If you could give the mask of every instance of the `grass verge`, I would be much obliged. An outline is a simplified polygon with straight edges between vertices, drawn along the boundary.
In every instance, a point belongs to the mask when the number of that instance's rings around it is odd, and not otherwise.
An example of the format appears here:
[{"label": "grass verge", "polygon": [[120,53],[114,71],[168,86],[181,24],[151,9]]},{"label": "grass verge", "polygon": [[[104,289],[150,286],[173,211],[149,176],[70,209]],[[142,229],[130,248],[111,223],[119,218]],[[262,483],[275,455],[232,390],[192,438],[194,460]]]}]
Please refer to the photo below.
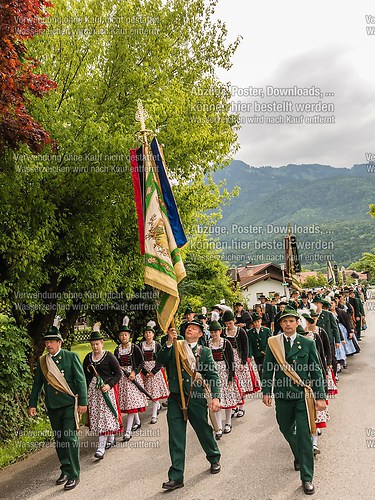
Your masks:
[{"label": "grass verge", "polygon": [[32,452],[44,446],[52,446],[53,436],[49,420],[46,418],[39,417],[34,419],[29,429],[25,430],[21,432],[13,438],[0,445],[0,470],[9,465],[25,458]]}]

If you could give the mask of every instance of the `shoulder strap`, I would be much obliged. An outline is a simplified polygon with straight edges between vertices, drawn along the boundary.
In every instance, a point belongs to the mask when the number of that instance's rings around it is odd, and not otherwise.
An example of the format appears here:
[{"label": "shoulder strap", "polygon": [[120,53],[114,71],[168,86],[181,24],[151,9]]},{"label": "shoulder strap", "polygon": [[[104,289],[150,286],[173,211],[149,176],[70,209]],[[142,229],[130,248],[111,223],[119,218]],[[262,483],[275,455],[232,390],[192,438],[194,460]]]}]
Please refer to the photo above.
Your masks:
[{"label": "shoulder strap", "polygon": [[41,369],[44,376],[47,380],[48,368],[47,370],[46,358],[47,354],[44,354],[39,358],[40,364]]},{"label": "shoulder strap", "polygon": [[191,398],[193,388],[197,373],[197,370],[203,347],[204,346],[198,345],[197,348],[195,356],[195,365],[194,372],[193,372],[191,384],[187,401],[186,405],[187,407]]}]

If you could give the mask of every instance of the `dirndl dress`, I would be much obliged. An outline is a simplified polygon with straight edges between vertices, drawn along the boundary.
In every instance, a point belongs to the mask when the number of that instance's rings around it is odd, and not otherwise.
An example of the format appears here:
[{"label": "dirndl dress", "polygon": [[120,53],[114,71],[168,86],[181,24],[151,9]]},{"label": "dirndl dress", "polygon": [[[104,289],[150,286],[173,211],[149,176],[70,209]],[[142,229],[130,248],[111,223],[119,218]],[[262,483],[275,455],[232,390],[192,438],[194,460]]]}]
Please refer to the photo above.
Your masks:
[{"label": "dirndl dress", "polygon": [[220,381],[221,394],[220,397],[220,407],[223,409],[233,409],[244,403],[238,379],[236,375],[234,375],[233,381],[229,383],[228,380],[228,373],[225,360],[224,359],[224,352],[223,348],[225,339],[221,338],[219,347],[214,347],[210,339],[208,346],[210,347],[217,369]]},{"label": "dirndl dress", "polygon": [[352,339],[349,339],[347,330],[345,326],[341,323],[339,323],[339,327],[343,335],[344,339],[347,342],[344,346],[345,352],[347,356],[350,355],[357,353],[356,347],[354,345]]},{"label": "dirndl dress", "polygon": [[117,415],[116,417],[105,400],[101,389],[97,388],[97,378],[95,375],[91,381],[88,388],[88,426],[91,432],[95,433],[97,435],[109,435],[121,432],[123,431],[122,418],[119,405],[118,390],[118,386],[117,384],[106,393],[108,395],[113,408],[116,411]]},{"label": "dirndl dress", "polygon": [[[146,396],[129,380],[127,376],[123,374],[118,384],[119,388],[119,397],[121,412],[126,413],[130,413],[145,412],[148,404]],[[132,370],[131,357],[131,346],[126,349],[119,345],[119,360],[121,368],[126,370],[129,374]],[[143,381],[141,375],[138,373],[135,378],[136,381],[143,387],[144,387]]]},{"label": "dirndl dress", "polygon": [[241,360],[238,351],[236,338],[237,336],[237,332],[236,335],[232,337],[228,336],[226,337],[230,342],[232,346],[234,355],[235,368],[235,372],[238,379],[239,385],[243,396],[254,393],[260,390],[260,385],[248,358],[246,364],[241,364]]},{"label": "dirndl dress", "polygon": [[[321,410],[317,411],[317,416],[315,421],[316,427],[317,428],[323,428],[327,427],[327,423],[330,419],[330,415],[327,407],[325,410]],[[326,405],[330,404],[329,403],[329,402],[330,401],[326,400]]]},{"label": "dirndl dress", "polygon": [[332,396],[338,394],[338,390],[337,388],[335,376],[332,368],[328,368],[327,380],[328,396]]},{"label": "dirndl dress", "polygon": [[[169,392],[163,368],[162,368],[152,377],[147,377],[142,374],[142,377],[146,391],[151,395],[154,400],[166,399],[169,396]],[[154,340],[149,348],[146,343],[147,342],[142,342],[141,347],[143,353],[144,359],[144,367],[146,371],[150,372],[154,368],[156,364],[155,357],[155,343]]]}]

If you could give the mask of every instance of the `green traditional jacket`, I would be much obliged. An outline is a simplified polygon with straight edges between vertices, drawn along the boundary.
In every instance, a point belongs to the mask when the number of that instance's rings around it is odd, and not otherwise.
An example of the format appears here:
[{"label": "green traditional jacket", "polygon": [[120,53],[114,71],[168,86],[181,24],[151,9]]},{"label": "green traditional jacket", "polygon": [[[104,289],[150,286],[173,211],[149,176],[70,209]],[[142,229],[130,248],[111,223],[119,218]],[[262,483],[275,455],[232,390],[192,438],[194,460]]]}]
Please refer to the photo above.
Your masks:
[{"label": "green traditional jacket", "polygon": [[322,310],[317,321],[317,325],[325,330],[328,335],[329,339],[331,343],[340,343],[340,337],[339,328],[337,322],[335,318],[331,312],[327,310]]},{"label": "green traditional jacket", "polygon": [[[297,334],[296,338],[289,352],[286,356],[286,361],[291,365],[301,378],[305,384],[310,385],[312,388],[316,399],[326,399],[323,376],[319,360],[315,342],[301,335]],[[263,365],[262,388],[263,394],[271,394],[273,389],[275,398],[286,399],[300,399],[304,398],[304,389],[296,384],[284,373],[275,359],[268,344]]]},{"label": "green traditional jacket", "polygon": [[[202,346],[201,354],[199,362],[198,371],[211,388],[212,398],[220,398],[220,380],[217,371],[216,364],[213,359],[211,349]],[[180,393],[177,371],[174,348],[174,346],[169,347],[165,344],[156,356],[156,362],[167,367],[169,389],[171,393]],[[189,394],[191,386],[192,378],[182,367],[183,388],[185,395]],[[191,398],[204,398],[204,388],[195,382]],[[197,345],[193,349],[193,354],[196,355]]]},{"label": "green traditional jacket", "polygon": [[272,333],[270,329],[266,327],[261,327],[259,333],[253,328],[247,331],[248,338],[249,342],[249,357],[260,358],[263,356],[262,351],[265,353],[267,345],[267,341],[270,336],[272,336]]},{"label": "green traditional jacket", "polygon": [[[64,376],[73,394],[78,394],[78,406],[87,406],[87,387],[83,367],[77,354],[63,349],[56,356],[52,358],[56,365]],[[44,376],[40,366],[40,361],[38,360],[35,377],[31,392],[29,403],[29,407],[37,407],[39,397],[42,387],[44,387],[45,395],[45,400],[47,409],[55,409],[70,406],[74,406],[75,402],[74,398],[68,394],[56,390],[52,385],[48,383]]]}]

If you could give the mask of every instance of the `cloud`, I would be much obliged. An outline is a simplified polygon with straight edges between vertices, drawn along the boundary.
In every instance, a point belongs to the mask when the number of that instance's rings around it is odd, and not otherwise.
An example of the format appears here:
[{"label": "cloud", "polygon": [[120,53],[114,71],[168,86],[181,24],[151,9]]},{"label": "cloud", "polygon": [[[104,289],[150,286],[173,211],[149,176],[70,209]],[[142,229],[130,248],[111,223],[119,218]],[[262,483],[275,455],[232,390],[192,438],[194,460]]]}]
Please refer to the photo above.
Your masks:
[{"label": "cloud", "polygon": [[[255,113],[265,119],[270,116],[289,115],[309,117],[317,115],[324,117],[333,115],[335,122],[331,124],[290,124],[286,123],[274,124],[243,124],[239,137],[241,148],[236,157],[251,165],[258,166],[270,165],[278,166],[290,163],[321,163],[339,167],[344,166],[348,167],[355,163],[365,163],[365,152],[375,152],[373,133],[375,126],[375,90],[372,83],[363,78],[351,61],[351,46],[332,45],[308,50],[284,59],[273,72],[256,86],[271,86],[279,88],[310,88],[314,86],[321,89],[323,93],[333,92],[335,96],[313,97],[286,97],[242,98],[242,102],[259,102],[264,103],[292,101],[294,112]],[[318,103],[333,103],[334,112],[322,112],[304,113],[296,111],[296,104],[304,102]],[[242,114],[242,120],[255,115],[252,113]]]}]

